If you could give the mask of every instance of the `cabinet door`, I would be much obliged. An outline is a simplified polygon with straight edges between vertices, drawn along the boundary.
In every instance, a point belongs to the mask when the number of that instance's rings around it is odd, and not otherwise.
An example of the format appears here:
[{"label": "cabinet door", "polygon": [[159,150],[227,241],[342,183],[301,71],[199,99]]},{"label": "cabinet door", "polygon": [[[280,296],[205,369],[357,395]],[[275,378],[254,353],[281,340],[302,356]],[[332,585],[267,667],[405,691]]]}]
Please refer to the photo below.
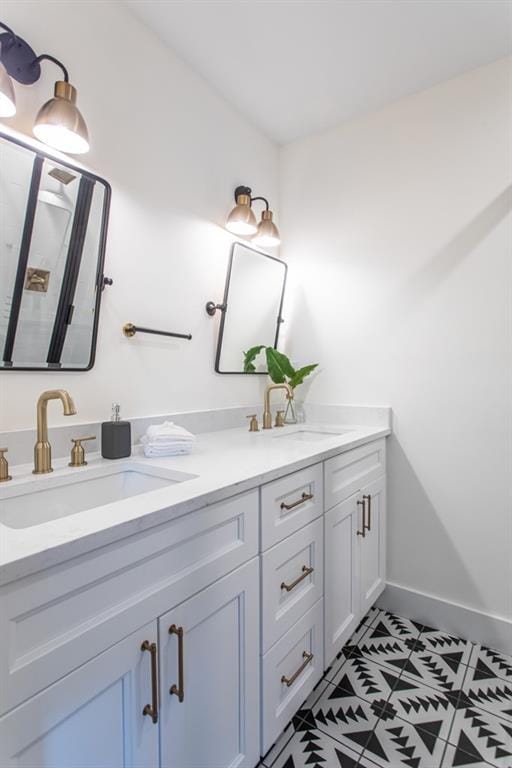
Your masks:
[{"label": "cabinet door", "polygon": [[324,552],[325,570],[324,583],[325,605],[325,651],[324,655],[326,667],[330,664],[354,630],[359,619],[359,551],[357,530],[361,528],[362,520],[362,509],[357,503],[359,496],[356,494],[325,513],[325,533]]},{"label": "cabinet door", "polygon": [[157,625],[156,621],[142,628],[19,706],[0,719],[0,765],[4,768],[155,768],[158,764],[158,725],[153,723],[151,717],[142,715],[144,707],[152,702],[151,671],[150,653],[140,649],[144,641],[157,642]]},{"label": "cabinet door", "polygon": [[160,672],[161,706],[161,768],[253,768],[259,761],[259,576],[258,560],[254,559],[158,619],[161,654]]},{"label": "cabinet door", "polygon": [[365,500],[365,537],[357,537],[360,552],[361,588],[360,586],[361,600],[360,606],[361,616],[365,614],[374,603],[385,588],[386,563],[386,479],[384,476],[362,488],[359,498]]}]

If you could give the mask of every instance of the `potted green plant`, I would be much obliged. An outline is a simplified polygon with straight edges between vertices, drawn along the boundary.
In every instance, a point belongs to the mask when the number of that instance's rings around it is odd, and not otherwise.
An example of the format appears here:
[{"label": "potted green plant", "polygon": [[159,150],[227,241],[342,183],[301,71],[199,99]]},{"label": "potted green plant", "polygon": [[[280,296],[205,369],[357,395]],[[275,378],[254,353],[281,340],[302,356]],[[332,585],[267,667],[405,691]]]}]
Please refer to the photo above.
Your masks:
[{"label": "potted green plant", "polygon": [[[261,345],[257,345],[244,352],[244,372],[249,373],[255,372],[256,368],[254,362],[258,355],[265,349],[268,374],[274,383],[287,383],[293,391],[304,382],[305,378],[309,375],[317,368],[318,364],[310,364],[297,369],[294,368],[288,356],[272,347]],[[296,423],[297,421],[293,400],[288,400],[285,418],[285,423]]]}]

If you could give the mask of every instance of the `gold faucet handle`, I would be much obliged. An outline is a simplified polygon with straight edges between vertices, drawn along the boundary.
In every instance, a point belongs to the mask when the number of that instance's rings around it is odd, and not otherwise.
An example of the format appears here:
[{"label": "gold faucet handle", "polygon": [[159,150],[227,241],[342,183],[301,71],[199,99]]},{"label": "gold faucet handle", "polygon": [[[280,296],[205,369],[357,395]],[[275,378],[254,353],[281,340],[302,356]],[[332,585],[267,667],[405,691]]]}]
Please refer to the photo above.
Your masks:
[{"label": "gold faucet handle", "polygon": [[259,427],[256,413],[252,415],[249,415],[246,417],[250,419],[249,431],[251,432],[255,432],[259,431]]},{"label": "gold faucet handle", "polygon": [[95,440],[97,436],[91,435],[93,436],[87,436],[76,438],[72,438],[71,442],[74,444],[71,450],[71,460],[67,466],[74,467],[78,467],[87,465],[87,462],[85,460],[85,450],[83,446],[82,447],[82,442],[86,441]]},{"label": "gold faucet handle", "polygon": [[274,427],[284,427],[285,425],[284,417],[285,411],[283,410],[278,410],[276,413],[275,423]]},{"label": "gold faucet handle", "polygon": [[9,471],[8,462],[4,455],[8,450],[8,448],[0,448],[0,482],[4,482],[8,481],[12,479],[11,475],[9,475]]}]

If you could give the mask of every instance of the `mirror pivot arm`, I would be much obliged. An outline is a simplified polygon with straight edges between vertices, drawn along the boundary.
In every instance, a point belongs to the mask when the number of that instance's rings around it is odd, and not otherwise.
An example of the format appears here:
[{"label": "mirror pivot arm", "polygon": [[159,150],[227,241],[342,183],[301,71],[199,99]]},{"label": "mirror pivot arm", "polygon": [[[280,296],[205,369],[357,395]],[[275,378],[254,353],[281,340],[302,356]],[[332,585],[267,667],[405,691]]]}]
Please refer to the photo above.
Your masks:
[{"label": "mirror pivot arm", "polygon": [[216,313],[217,310],[224,312],[227,310],[227,303],[220,304],[216,304],[212,301],[206,302],[205,308],[208,315],[213,317]]}]

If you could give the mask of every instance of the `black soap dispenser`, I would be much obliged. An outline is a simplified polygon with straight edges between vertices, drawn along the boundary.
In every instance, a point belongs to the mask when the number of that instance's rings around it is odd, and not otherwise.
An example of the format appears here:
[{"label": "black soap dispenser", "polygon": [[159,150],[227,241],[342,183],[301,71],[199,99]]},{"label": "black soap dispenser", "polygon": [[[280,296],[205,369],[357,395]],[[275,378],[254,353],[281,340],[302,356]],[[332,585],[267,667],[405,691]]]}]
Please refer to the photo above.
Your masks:
[{"label": "black soap dispenser", "polygon": [[120,405],[115,402],[112,406],[112,412],[111,421],[103,422],[101,426],[101,452],[103,457],[109,459],[117,459],[129,457],[131,454],[131,427],[130,422],[120,420]]}]

